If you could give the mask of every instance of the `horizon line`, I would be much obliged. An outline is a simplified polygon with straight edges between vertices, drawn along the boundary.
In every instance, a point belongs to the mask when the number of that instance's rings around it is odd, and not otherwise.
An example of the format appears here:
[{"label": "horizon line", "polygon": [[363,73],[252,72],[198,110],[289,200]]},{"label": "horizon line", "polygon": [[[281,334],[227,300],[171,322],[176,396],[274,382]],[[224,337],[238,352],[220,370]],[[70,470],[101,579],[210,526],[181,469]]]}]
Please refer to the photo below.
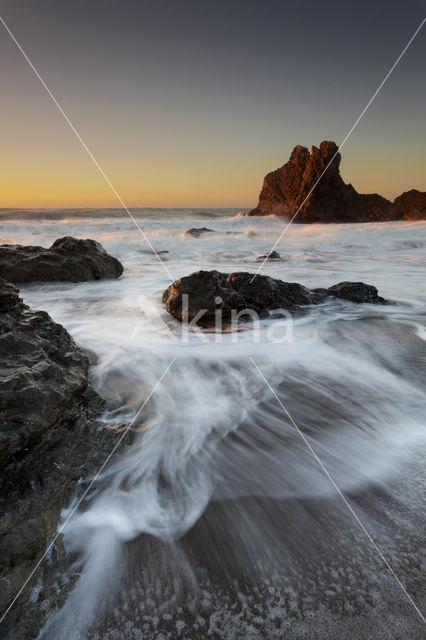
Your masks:
[{"label": "horizon line", "polygon": [[[18,206],[9,206],[0,207],[0,211],[10,211],[17,210],[28,211],[37,210],[44,211],[59,210],[70,211],[74,210],[79,211],[90,210],[107,209],[115,211],[126,211],[121,207],[116,207],[104,205],[102,206],[43,206],[38,207]],[[241,207],[235,206],[221,206],[199,205],[177,206],[157,206],[143,205],[133,206],[129,205],[130,208],[134,210],[141,209],[172,209],[176,210],[199,209],[221,209],[225,210],[232,209],[249,209],[254,207],[250,205]]]}]

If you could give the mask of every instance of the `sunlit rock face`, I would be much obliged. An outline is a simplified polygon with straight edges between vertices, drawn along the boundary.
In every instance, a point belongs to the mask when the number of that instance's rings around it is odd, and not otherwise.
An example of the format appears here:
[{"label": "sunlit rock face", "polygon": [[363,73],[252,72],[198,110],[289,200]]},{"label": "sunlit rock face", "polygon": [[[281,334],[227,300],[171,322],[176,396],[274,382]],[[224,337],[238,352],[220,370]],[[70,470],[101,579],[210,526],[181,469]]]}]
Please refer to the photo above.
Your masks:
[{"label": "sunlit rock face", "polygon": [[415,189],[412,189],[403,193],[394,200],[395,205],[396,205],[402,209],[405,219],[410,220],[421,220],[426,219],[426,193]]},{"label": "sunlit rock face", "polygon": [[340,174],[341,155],[338,151],[338,147],[333,141],[323,141],[318,148],[313,146],[311,152],[305,147],[298,145],[293,149],[289,161],[278,169],[267,174],[264,180],[257,207],[246,215],[255,216],[276,215],[292,217],[300,210],[293,222],[312,223],[370,222],[398,220],[404,216],[400,207],[377,194],[359,194],[352,185],[344,182]]}]

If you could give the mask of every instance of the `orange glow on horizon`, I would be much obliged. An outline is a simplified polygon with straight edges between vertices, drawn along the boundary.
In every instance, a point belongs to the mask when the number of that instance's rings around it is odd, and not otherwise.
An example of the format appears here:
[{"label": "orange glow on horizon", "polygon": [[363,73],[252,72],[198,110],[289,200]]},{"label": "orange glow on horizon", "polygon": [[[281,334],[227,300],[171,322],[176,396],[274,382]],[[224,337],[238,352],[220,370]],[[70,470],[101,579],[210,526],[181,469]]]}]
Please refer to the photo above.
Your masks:
[{"label": "orange glow on horizon", "polygon": [[[264,175],[287,161],[293,144],[277,141],[274,146],[252,149],[253,143],[249,140],[239,147],[231,140],[228,145],[223,140],[207,149],[197,147],[196,141],[192,141],[194,149],[185,153],[180,147],[168,147],[168,141],[159,141],[153,146],[140,149],[137,144],[124,146],[101,138],[93,144],[98,162],[125,203],[128,208],[144,207],[211,208],[215,207],[248,209],[256,205]],[[0,208],[122,208],[121,204],[66,124],[59,117],[53,129],[22,127],[18,120],[10,120],[10,125],[2,141],[5,151],[0,157]],[[426,189],[422,158],[425,154],[423,147],[413,148],[412,157],[418,156],[418,161],[407,163],[390,143],[378,146],[373,156],[366,156],[364,145],[348,145],[342,154],[341,176],[361,193],[378,193],[392,200],[402,192],[412,188]]]}]

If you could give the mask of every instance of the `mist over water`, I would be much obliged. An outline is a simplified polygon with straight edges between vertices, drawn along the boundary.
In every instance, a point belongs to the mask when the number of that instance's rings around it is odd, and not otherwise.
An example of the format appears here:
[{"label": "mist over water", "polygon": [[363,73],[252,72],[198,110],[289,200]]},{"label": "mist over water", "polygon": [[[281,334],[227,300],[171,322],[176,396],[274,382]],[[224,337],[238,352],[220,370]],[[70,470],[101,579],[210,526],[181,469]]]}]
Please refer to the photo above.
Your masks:
[{"label": "mist over water", "polygon": [[[53,616],[40,636],[47,639],[98,638],[280,638],[291,621],[292,638],[301,638],[320,609],[323,628],[332,629],[334,592],[356,609],[366,607],[385,567],[373,571],[369,547],[336,490],[252,362],[252,357],[343,493],[356,497],[374,486],[390,492],[414,450],[413,470],[424,447],[426,335],[426,222],[340,225],[292,225],[277,248],[284,261],[265,264],[261,273],[315,288],[347,280],[373,283],[392,304],[383,307],[331,300],[294,319],[290,341],[270,342],[272,319],[262,319],[259,334],[246,324],[237,336],[192,333],[182,342],[179,326],[166,312],[160,298],[171,279],[131,221],[115,212],[80,212],[78,218],[57,210],[47,217],[39,213],[2,217],[0,241],[48,245],[63,235],[94,238],[123,263],[125,270],[121,280],[73,284],[51,283],[20,286],[26,304],[43,309],[69,330],[78,343],[93,354],[92,384],[108,404],[103,420],[110,429],[132,422],[133,440],[107,467],[64,531],[71,570],[81,574],[62,609]],[[174,279],[200,269],[256,272],[255,257],[268,252],[286,223],[278,218],[243,218],[235,211],[138,210],[137,215],[152,245],[159,252]],[[379,499],[356,508],[393,554],[392,535],[385,527]],[[381,578],[388,592],[399,602],[405,598],[389,577]],[[197,239],[183,234],[194,225],[215,230]],[[345,592],[351,582],[348,567],[361,574],[356,591]],[[175,360],[143,410],[138,411],[174,357]],[[402,526],[408,542],[418,543],[411,523]],[[376,602],[376,624],[385,624],[387,613]],[[418,500],[414,491],[398,496],[398,504]]]}]

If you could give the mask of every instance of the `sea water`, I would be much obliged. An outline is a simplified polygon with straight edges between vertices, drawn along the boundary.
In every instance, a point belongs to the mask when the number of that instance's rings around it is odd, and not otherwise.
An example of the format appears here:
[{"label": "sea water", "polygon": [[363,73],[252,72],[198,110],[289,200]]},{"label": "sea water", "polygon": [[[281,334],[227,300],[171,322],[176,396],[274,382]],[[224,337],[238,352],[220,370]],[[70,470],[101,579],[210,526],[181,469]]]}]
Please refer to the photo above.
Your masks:
[{"label": "sea water", "polygon": [[[35,283],[19,286],[25,303],[47,311],[54,320],[64,325],[80,346],[92,354],[91,378],[96,391],[106,400],[105,427],[118,430],[131,423],[133,443],[115,454],[65,527],[64,538],[72,569],[81,574],[62,609],[55,613],[42,634],[42,638],[242,638],[305,637],[313,619],[331,634],[337,610],[345,617],[360,607],[374,633],[387,625],[386,595],[373,616],[364,613],[381,584],[402,606],[401,620],[418,616],[349,510],[343,497],[367,494],[371,511],[359,512],[389,553],[388,538],[399,534],[394,522],[403,518],[405,530],[415,525],[368,493],[378,487],[386,491],[417,469],[424,444],[426,337],[426,222],[324,225],[291,225],[276,246],[283,260],[264,263],[260,273],[311,287],[326,287],[345,280],[374,284],[390,305],[360,305],[332,299],[280,324],[283,334],[275,333],[273,318],[262,319],[258,327],[243,323],[236,334],[186,331],[166,311],[160,295],[173,280],[201,269],[257,272],[256,257],[269,251],[286,226],[283,218],[245,218],[236,210],[137,209],[134,213],[143,235],[125,213],[114,210],[60,211],[4,211],[0,213],[0,242],[49,246],[62,235],[96,239],[125,266],[121,279],[79,283]],[[412,486],[399,500],[410,511],[418,500]],[[190,227],[207,227],[215,231],[196,238],[184,234]],[[379,529],[385,513],[393,521],[390,531]],[[352,575],[364,571],[368,581]],[[63,514],[64,522],[75,502]]]}]

